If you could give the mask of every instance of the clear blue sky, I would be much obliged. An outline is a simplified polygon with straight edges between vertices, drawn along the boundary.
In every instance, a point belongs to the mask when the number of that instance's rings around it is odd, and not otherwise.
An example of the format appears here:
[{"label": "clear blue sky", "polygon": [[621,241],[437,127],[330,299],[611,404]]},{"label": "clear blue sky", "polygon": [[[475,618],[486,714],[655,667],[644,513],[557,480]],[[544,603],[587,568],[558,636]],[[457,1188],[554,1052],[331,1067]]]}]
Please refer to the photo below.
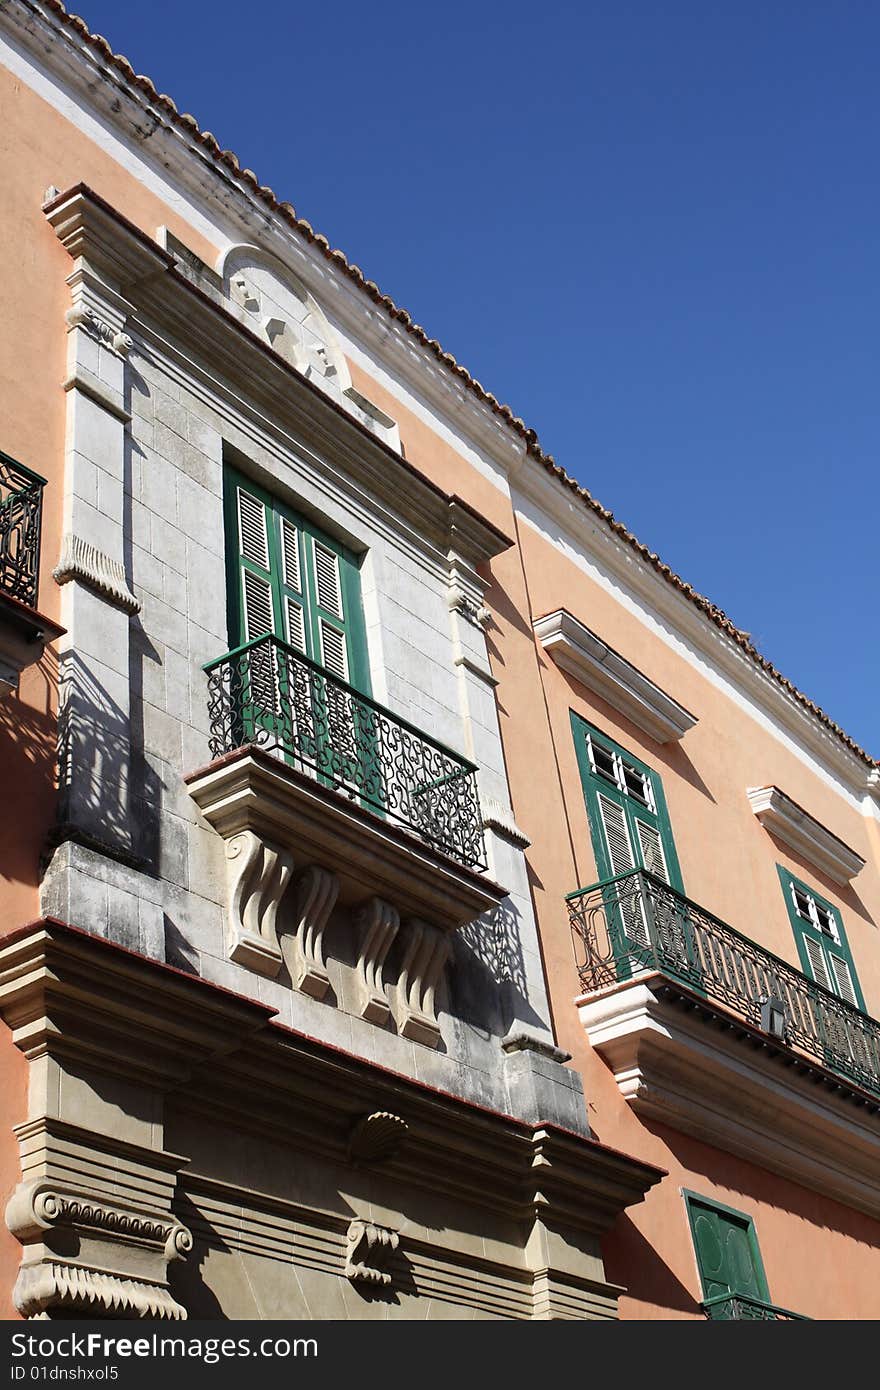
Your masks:
[{"label": "clear blue sky", "polygon": [[880,195],[877,173],[880,6],[873,0],[586,0],[578,5],[447,1],[432,8],[400,0],[320,5],[189,0],[120,7],[117,0],[81,0],[84,19],[238,155],[538,432],[544,447],[683,576],[727,611],[767,656],[870,751],[879,754],[877,580],[880,522],[878,362]]}]

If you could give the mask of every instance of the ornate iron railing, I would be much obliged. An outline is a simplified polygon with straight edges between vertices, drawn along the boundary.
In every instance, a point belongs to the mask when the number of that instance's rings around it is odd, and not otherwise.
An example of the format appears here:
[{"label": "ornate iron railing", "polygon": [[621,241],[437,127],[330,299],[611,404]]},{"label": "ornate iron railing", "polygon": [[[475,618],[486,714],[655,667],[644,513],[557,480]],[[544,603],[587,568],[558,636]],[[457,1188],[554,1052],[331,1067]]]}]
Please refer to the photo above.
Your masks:
[{"label": "ornate iron railing", "polygon": [[42,503],[42,492],[46,480],[0,451],[0,594],[8,595],[33,608],[37,605]]},{"label": "ornate iron railing", "polygon": [[637,870],[569,895],[567,899],[582,987],[587,993],[646,972],[658,972],[733,1010],[745,1021],[880,1096],[880,1024],[645,871]]},{"label": "ornate iron railing", "polygon": [[283,757],[288,764],[311,775],[383,816],[403,825],[467,867],[485,869],[485,852],[475,766],[327,671],[279,638],[265,635],[207,664],[211,755],[216,758],[236,748],[250,744]]},{"label": "ornate iron railing", "polygon": [[707,1318],[711,1320],[776,1320],[809,1321],[809,1318],[744,1294],[730,1293],[704,1300],[701,1306]]}]

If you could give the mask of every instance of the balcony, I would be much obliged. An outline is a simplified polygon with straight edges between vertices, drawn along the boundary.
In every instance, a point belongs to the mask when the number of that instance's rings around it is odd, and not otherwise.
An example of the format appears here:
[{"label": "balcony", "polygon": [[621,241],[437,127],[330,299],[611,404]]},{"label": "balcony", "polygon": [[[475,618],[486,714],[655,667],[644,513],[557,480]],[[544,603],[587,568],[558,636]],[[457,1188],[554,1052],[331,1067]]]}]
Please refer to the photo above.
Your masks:
[{"label": "balcony", "polygon": [[614,1072],[619,1088],[638,1112],[744,1156],[877,1216],[880,1212],[880,1025],[644,870],[631,872],[569,895],[568,904],[582,992],[577,1006],[590,1040]]},{"label": "balcony", "polygon": [[17,689],[19,677],[22,670],[40,660],[46,640],[59,635],[62,630],[37,613],[42,505],[42,494],[45,480],[0,451],[0,697]]},{"label": "balcony", "polygon": [[771,1320],[804,1321],[811,1320],[804,1316],[748,1296],[736,1293],[729,1293],[704,1300],[701,1306],[708,1320]]},{"label": "balcony", "polygon": [[[353,908],[352,931],[363,940],[359,968],[368,1009],[378,1018],[383,1008],[367,954],[401,931],[408,979],[436,980],[449,953],[449,933],[498,905],[508,892],[485,876],[485,849],[475,766],[324,669],[281,640],[266,635],[207,664],[211,764],[186,778],[189,791],[205,818],[226,842],[231,958],[269,976],[280,970],[278,908],[293,870],[306,872],[300,880],[324,884],[316,899],[297,909],[302,950],[291,976],[296,986],[323,998],[328,988],[319,938],[331,909]],[[431,984],[407,1035],[436,1043]]]}]

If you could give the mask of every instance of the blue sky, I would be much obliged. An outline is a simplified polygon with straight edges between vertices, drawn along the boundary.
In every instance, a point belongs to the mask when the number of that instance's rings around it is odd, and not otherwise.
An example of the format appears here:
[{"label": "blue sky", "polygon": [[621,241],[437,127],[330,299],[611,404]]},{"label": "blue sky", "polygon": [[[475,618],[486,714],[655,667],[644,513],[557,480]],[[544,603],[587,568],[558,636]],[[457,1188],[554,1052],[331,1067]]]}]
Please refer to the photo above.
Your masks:
[{"label": "blue sky", "polygon": [[667,562],[729,613],[769,658],[876,756],[880,754],[877,598],[880,413],[878,370],[880,187],[877,181],[879,6],[871,0],[724,0],[584,0],[580,5],[495,3],[297,5],[271,0],[250,6],[207,0],[120,7],[117,0],[82,0],[83,18],[329,238],[537,432],[544,446]]}]

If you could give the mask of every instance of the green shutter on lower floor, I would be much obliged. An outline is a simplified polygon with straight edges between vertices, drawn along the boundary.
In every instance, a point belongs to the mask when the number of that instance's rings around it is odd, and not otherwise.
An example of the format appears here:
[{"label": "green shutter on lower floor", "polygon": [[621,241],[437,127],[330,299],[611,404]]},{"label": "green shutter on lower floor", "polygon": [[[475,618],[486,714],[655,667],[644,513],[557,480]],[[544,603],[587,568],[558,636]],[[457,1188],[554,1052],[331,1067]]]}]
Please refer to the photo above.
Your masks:
[{"label": "green shutter on lower floor", "polygon": [[685,1200],[702,1287],[702,1298],[707,1299],[731,1293],[769,1302],[769,1292],[753,1220],[749,1215],[690,1192],[684,1192]]}]

